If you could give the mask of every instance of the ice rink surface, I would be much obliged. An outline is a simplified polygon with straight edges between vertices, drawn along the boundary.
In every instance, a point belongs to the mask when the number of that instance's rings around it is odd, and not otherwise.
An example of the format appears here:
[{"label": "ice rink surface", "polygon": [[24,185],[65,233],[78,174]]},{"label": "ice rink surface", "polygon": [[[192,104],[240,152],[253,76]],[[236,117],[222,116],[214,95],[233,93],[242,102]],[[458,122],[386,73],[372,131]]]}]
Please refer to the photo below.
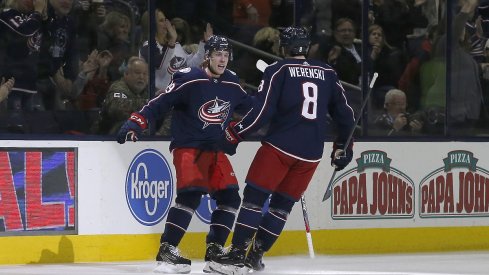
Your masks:
[{"label": "ice rink surface", "polygon": [[[459,252],[460,253],[424,254],[380,255],[369,255],[361,256],[357,255],[337,256],[318,256],[314,259],[304,256],[274,257],[265,257],[264,262],[266,266],[265,270],[261,272],[256,272],[256,275],[277,274],[344,275],[441,275],[489,274],[489,252]],[[153,274],[154,262],[146,261],[144,262],[115,262],[93,263],[59,264],[0,265],[0,274],[16,275],[25,274],[48,275],[94,275],[135,274]],[[193,261],[191,274],[203,274],[202,269],[205,264],[201,261]]]}]

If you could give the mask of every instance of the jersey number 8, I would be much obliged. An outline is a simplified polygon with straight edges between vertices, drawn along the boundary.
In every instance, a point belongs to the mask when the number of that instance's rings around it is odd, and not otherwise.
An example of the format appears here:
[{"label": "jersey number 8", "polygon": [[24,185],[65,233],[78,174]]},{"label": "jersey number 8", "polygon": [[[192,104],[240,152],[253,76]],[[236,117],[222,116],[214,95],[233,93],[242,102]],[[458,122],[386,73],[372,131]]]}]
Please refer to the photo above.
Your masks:
[{"label": "jersey number 8", "polygon": [[311,82],[306,82],[302,84],[302,90],[304,98],[302,110],[302,116],[308,119],[316,119],[317,115],[317,104],[318,88],[316,84]]}]

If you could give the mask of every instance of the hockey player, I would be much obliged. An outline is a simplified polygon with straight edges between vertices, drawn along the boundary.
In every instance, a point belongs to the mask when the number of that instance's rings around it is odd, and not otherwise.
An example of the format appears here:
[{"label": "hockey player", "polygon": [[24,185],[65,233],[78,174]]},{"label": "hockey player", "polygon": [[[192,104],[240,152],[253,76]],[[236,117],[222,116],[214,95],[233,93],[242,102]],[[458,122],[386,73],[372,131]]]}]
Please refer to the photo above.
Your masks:
[{"label": "hockey player", "polygon": [[[232,228],[237,210],[241,202],[238,190],[238,183],[230,163],[220,146],[224,134],[224,130],[228,125],[234,110],[238,109],[249,110],[252,106],[252,100],[239,85],[237,76],[225,68],[232,56],[232,50],[227,38],[220,36],[211,36],[205,46],[206,60],[201,68],[195,67],[182,69],[174,74],[173,79],[164,92],[144,106],[139,112],[133,113],[117,134],[117,141],[122,144],[127,140],[137,141],[142,131],[173,107],[172,126],[172,140],[170,145],[177,178],[177,197],[169,212],[161,239],[161,245],[156,257],[158,264],[154,271],[162,273],[190,273],[191,261],[180,254],[177,248],[186,231],[203,194],[208,193],[216,200],[217,208],[212,214],[210,228],[206,241],[207,245],[205,259],[208,262],[212,256],[222,252],[222,248]],[[210,272],[207,265],[204,270]]]},{"label": "hockey player", "polygon": [[[338,148],[343,148],[345,143],[354,124],[354,114],[345,97],[343,88],[339,81],[335,72],[330,66],[318,61],[305,59],[310,43],[309,33],[302,27],[288,27],[280,35],[280,50],[285,59],[271,65],[266,68],[259,88],[255,108],[235,124],[231,124],[225,131],[229,143],[236,144],[248,135],[270,121],[269,129],[262,141],[262,145],[257,152],[247,174],[242,203],[236,222],[230,250],[218,256],[209,264],[212,271],[223,274],[244,274],[248,268],[261,271],[264,267],[262,260],[263,253],[270,249],[282,231],[291,209],[305,191],[322,157],[328,113],[338,125],[338,136],[335,142],[331,156],[333,165],[340,171],[352,160],[352,144],[348,144],[345,154]],[[271,194],[271,198],[268,212],[262,216],[262,207]],[[265,172],[262,167],[267,167]]]}]

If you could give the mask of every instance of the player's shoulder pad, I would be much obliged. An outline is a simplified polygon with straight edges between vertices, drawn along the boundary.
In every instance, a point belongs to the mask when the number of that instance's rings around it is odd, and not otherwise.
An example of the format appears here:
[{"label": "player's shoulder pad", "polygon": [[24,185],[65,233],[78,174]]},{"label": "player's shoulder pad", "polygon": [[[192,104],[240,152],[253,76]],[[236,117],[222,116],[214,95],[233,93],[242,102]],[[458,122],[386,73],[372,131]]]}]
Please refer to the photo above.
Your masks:
[{"label": "player's shoulder pad", "polygon": [[269,70],[273,68],[273,71],[275,71],[284,64],[284,61],[280,60],[281,61],[276,61],[268,65],[265,69],[265,71]]},{"label": "player's shoulder pad", "polygon": [[172,75],[172,79],[169,85],[170,86],[166,86],[165,93],[171,92],[170,91],[178,89],[179,87],[185,83],[192,82],[196,80],[208,80],[207,76],[203,70],[197,67],[186,67],[188,68],[184,68],[177,71]]},{"label": "player's shoulder pad", "polygon": [[317,60],[313,59],[306,59],[305,62],[312,66],[321,67],[326,70],[328,70],[334,72],[333,66],[332,68],[329,64],[328,64],[322,61]]},{"label": "player's shoulder pad", "polygon": [[173,80],[175,80],[180,79],[184,81],[188,80],[193,79],[205,78],[205,74],[200,68],[196,67],[187,67],[181,69],[177,71],[173,74]]},{"label": "player's shoulder pad", "polygon": [[222,77],[222,80],[232,82],[239,83],[239,78],[237,74],[233,71],[228,69],[226,69],[221,77]]}]

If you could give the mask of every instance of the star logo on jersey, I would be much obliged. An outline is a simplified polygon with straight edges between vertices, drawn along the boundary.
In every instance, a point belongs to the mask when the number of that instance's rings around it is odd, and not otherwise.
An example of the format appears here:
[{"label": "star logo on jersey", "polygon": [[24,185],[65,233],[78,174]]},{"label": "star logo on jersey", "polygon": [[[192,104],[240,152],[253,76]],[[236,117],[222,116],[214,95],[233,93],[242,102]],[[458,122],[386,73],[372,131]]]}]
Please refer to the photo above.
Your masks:
[{"label": "star logo on jersey", "polygon": [[41,32],[37,32],[29,38],[27,42],[27,45],[29,49],[29,54],[35,53],[40,51],[41,42],[42,38],[42,34]]},{"label": "star logo on jersey", "polygon": [[177,71],[186,67],[187,67],[186,59],[182,57],[178,56],[174,56],[170,61],[170,63],[167,69],[168,73],[171,74],[175,73]]},{"label": "star logo on jersey", "polygon": [[230,102],[223,101],[216,97],[215,99],[207,102],[202,105],[199,109],[198,115],[201,121],[205,122],[204,123],[203,129],[207,127],[210,124],[220,124],[223,129],[224,122],[227,120],[230,109]]}]

